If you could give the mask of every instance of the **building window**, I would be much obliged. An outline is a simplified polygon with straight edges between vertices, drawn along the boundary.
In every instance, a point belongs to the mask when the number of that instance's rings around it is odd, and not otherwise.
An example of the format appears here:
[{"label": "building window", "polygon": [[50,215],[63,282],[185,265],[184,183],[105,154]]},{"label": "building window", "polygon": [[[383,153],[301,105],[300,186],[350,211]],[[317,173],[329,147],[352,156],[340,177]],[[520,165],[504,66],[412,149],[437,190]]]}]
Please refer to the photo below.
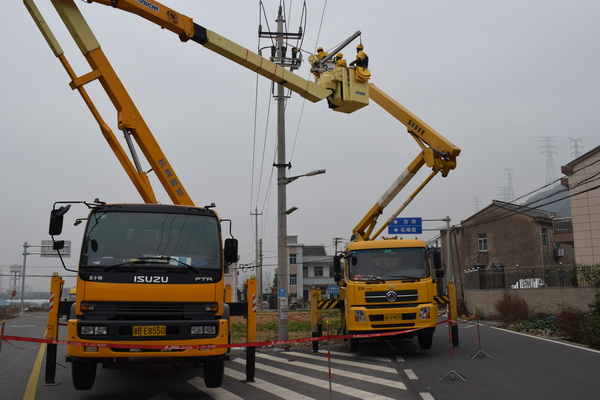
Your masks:
[{"label": "building window", "polygon": [[548,246],[548,229],[546,228],[541,228],[541,238],[543,248]]},{"label": "building window", "polygon": [[292,264],[296,264],[297,262],[297,258],[296,254],[290,254],[289,259],[289,263]]},{"label": "building window", "polygon": [[297,284],[297,275],[290,275],[290,283],[289,281],[290,286],[296,286]]},{"label": "building window", "polygon": [[488,251],[487,234],[483,233],[481,233],[477,235],[478,237],[478,251],[481,252],[486,252]]},{"label": "building window", "polygon": [[315,266],[314,269],[314,276],[317,277],[323,277],[323,267],[321,266]]}]

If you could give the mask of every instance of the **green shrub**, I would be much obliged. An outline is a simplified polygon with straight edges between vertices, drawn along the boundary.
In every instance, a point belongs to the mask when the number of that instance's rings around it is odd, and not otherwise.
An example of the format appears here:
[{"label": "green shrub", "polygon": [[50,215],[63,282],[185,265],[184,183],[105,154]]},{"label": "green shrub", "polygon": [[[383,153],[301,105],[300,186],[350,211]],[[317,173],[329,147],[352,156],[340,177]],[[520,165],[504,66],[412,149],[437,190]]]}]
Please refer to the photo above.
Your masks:
[{"label": "green shrub", "polygon": [[595,313],[588,313],[584,318],[580,326],[582,339],[581,342],[593,348],[600,349],[600,315]]}]

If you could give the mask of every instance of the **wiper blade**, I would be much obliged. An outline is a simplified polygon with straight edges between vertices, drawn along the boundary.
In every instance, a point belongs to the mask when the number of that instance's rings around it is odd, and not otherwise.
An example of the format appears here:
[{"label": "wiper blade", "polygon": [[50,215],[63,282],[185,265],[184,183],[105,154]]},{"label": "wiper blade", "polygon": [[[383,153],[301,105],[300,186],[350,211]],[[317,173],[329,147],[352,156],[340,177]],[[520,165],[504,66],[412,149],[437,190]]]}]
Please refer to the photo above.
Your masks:
[{"label": "wiper blade", "polygon": [[158,257],[153,257],[143,258],[146,259],[154,259],[170,261],[175,261],[179,266],[183,266],[192,270],[195,272],[199,272],[201,271],[197,268],[184,262],[179,259],[175,257],[167,256],[156,256]]},{"label": "wiper blade", "polygon": [[133,265],[144,264],[148,264],[152,262],[169,263],[172,261],[176,262],[178,266],[182,266],[190,269],[196,272],[200,272],[199,269],[184,262],[175,257],[167,256],[151,256],[149,257],[141,257],[133,259],[128,260],[122,263],[117,264],[108,266],[103,269],[105,271],[115,270],[124,267]]},{"label": "wiper blade", "polygon": [[422,279],[417,277],[405,275],[393,275],[395,276],[390,276],[387,278],[397,278],[405,280],[421,281],[419,280]]},{"label": "wiper blade", "polygon": [[103,268],[103,271],[117,270],[123,267],[126,267],[137,264],[146,264],[147,262],[140,259],[131,259],[124,262],[117,264],[107,266]]},{"label": "wiper blade", "polygon": [[378,282],[385,283],[385,280],[379,276],[369,275],[364,278],[364,281],[371,282]]}]

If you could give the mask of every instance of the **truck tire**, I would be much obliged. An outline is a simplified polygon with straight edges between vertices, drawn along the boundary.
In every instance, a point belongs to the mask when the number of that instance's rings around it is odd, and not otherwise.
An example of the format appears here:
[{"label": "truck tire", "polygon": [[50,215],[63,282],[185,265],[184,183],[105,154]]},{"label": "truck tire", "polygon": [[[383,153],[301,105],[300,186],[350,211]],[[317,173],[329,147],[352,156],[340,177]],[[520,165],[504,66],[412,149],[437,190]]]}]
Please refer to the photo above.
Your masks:
[{"label": "truck tire", "polygon": [[209,359],[205,361],[204,366],[204,383],[207,388],[216,388],[221,387],[224,374],[224,358],[218,358],[216,359]]},{"label": "truck tire", "polygon": [[354,338],[350,338],[348,342],[349,344],[349,348],[350,352],[358,352],[359,348],[359,339]]},{"label": "truck tire", "polygon": [[433,337],[433,332],[428,332],[430,333],[424,333],[418,334],[418,339],[419,345],[421,349],[426,350],[430,349],[432,347]]},{"label": "truck tire", "polygon": [[71,367],[73,384],[76,390],[90,390],[94,384],[95,380],[97,365],[96,361],[88,361],[74,360]]}]

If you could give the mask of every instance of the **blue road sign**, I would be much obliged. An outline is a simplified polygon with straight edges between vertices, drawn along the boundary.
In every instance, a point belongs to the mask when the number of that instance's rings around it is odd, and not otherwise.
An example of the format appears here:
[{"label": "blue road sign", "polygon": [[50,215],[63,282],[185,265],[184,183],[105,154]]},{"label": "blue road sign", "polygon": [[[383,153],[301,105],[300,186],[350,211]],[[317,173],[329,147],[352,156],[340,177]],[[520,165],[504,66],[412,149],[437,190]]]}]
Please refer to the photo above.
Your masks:
[{"label": "blue road sign", "polygon": [[422,217],[405,217],[403,218],[396,218],[393,222],[388,225],[388,234],[422,234]]},{"label": "blue road sign", "polygon": [[286,293],[285,289],[279,289],[278,293],[278,297],[280,298],[284,298],[286,297]]}]

